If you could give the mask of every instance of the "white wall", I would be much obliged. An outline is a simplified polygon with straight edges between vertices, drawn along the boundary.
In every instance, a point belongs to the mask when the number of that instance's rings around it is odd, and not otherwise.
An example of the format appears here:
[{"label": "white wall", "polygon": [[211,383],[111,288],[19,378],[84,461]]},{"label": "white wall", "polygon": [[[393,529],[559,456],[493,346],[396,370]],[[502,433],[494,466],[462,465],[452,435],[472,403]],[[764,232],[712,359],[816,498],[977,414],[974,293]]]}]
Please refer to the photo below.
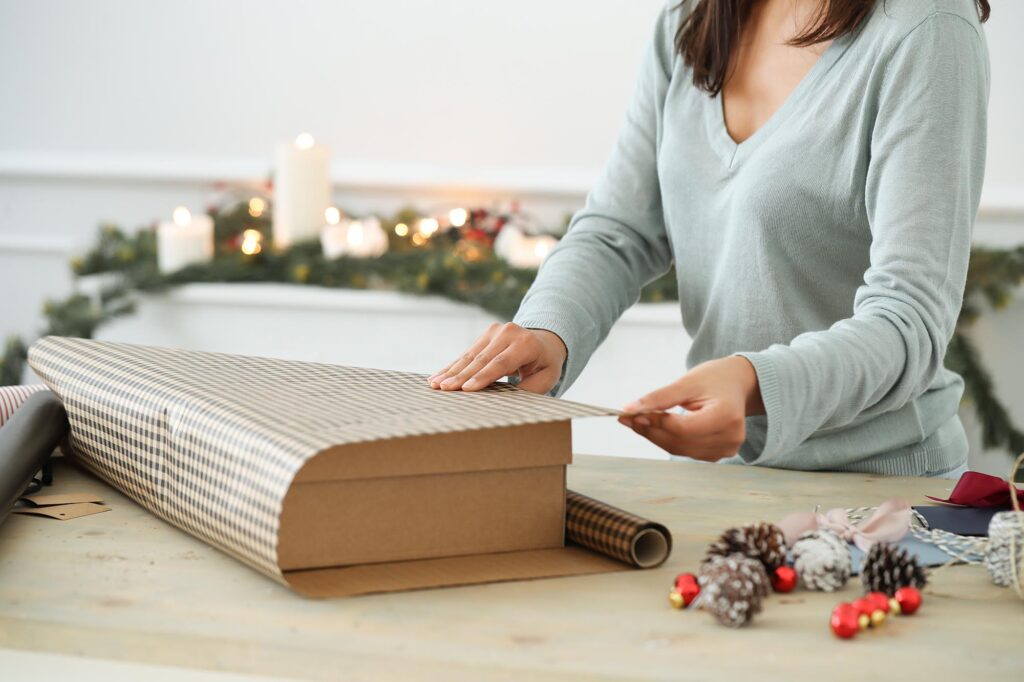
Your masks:
[{"label": "white wall", "polygon": [[[275,142],[307,130],[333,149],[337,200],[352,211],[390,211],[410,201],[422,207],[513,198],[552,225],[578,206],[613,142],[653,20],[665,0],[389,0],[174,0],[1,0],[0,5],[0,335],[38,330],[40,300],[68,292],[67,257],[92,240],[98,221],[111,220],[132,227],[166,216],[178,203],[201,209],[216,196],[214,181],[249,182],[267,177]],[[993,75],[988,173],[978,233],[980,240],[1010,245],[1024,241],[1024,139],[1019,122],[1024,106],[1024,43],[1017,34],[1024,23],[1024,2],[1002,2],[987,28]],[[986,353],[1002,359],[1023,335],[1024,313],[1017,309],[1001,314],[999,323],[979,330]],[[1020,423],[1024,421],[1024,373],[1022,363],[1006,363],[996,380]]]}]

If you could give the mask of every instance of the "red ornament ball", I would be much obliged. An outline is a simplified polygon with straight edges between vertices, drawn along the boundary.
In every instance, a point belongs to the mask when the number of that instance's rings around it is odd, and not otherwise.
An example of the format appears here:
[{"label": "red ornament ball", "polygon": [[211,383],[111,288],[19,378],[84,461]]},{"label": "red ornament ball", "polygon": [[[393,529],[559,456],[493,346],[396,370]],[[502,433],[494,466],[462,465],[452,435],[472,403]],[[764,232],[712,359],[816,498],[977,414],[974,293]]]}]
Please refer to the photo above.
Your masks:
[{"label": "red ornament ball", "polygon": [[870,598],[862,597],[852,602],[852,604],[858,611],[858,615],[865,615],[869,617],[878,608]]},{"label": "red ornament ball", "polygon": [[776,592],[783,593],[787,593],[793,591],[797,584],[798,578],[795,569],[789,566],[780,566],[772,573],[771,580],[772,587]]},{"label": "red ornament ball", "polygon": [[859,620],[861,613],[859,609],[853,604],[849,603],[841,603],[835,607],[831,614],[830,625],[833,632],[837,637],[844,639],[851,639],[859,630]]},{"label": "red ornament ball", "polygon": [[700,587],[697,577],[692,573],[682,573],[676,577],[673,588],[676,593],[680,594],[683,600],[683,606],[689,606],[696,598],[700,592]]},{"label": "red ornament ball", "polygon": [[874,605],[874,610],[879,610],[888,615],[890,608],[889,597],[885,594],[881,592],[871,592],[864,597]]},{"label": "red ornament ball", "polygon": [[919,590],[915,587],[901,587],[895,592],[894,599],[899,604],[901,613],[905,615],[911,615],[917,611],[920,607],[922,602],[922,596]]}]

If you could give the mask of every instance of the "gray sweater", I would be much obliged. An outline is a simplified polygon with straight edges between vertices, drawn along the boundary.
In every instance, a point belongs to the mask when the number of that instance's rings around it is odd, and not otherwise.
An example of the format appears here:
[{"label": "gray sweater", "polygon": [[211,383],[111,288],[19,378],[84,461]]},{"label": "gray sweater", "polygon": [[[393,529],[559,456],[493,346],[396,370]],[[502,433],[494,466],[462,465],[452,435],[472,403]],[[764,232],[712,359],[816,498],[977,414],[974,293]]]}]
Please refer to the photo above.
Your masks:
[{"label": "gray sweater", "polygon": [[521,326],[551,330],[565,341],[569,356],[555,394],[565,392],[623,311],[636,302],[642,287],[675,264],[684,326],[693,339],[687,365],[738,353],[749,359],[757,372],[766,415],[747,418],[747,438],[738,455],[749,464],[808,470],[842,470],[913,476],[944,471],[965,463],[968,445],[957,412],[964,382],[942,363],[960,309],[984,168],[989,70],[986,44],[972,0],[881,0],[858,31],[835,40],[777,112],[745,142],[735,144],[724,127],[721,98],[698,91],[672,42],[681,12],[670,5],[661,15],[619,137],[605,169],[562,241],[547,259],[514,320]]}]

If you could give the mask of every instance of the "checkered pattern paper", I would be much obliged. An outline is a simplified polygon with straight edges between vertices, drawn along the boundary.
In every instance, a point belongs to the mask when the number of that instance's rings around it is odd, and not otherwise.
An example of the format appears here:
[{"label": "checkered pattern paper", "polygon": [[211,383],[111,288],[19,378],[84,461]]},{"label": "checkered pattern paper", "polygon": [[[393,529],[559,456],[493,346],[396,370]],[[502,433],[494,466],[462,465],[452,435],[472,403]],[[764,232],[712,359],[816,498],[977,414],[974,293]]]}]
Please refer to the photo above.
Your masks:
[{"label": "checkered pattern paper", "polygon": [[574,417],[609,415],[612,411],[537,395],[503,384],[476,393],[442,392],[430,389],[423,375],[379,370],[139,346],[48,336],[31,347],[28,360],[38,375],[62,399],[69,416],[71,447],[85,466],[152,512],[284,583],[276,558],[277,534],[283,500],[294,476],[307,460],[327,447],[393,438],[566,420]]},{"label": "checkered pattern paper", "polygon": [[0,426],[10,419],[23,402],[34,393],[47,388],[44,384],[38,384],[34,385],[22,385],[6,386],[0,387]]},{"label": "checkered pattern paper", "polygon": [[[567,491],[566,510],[566,538],[572,542],[636,567],[649,568],[662,563],[671,551],[671,536],[666,527],[594,499],[572,491]],[[655,554],[653,559],[639,556],[637,550],[638,540],[646,534],[659,534],[664,540],[663,550]]]}]

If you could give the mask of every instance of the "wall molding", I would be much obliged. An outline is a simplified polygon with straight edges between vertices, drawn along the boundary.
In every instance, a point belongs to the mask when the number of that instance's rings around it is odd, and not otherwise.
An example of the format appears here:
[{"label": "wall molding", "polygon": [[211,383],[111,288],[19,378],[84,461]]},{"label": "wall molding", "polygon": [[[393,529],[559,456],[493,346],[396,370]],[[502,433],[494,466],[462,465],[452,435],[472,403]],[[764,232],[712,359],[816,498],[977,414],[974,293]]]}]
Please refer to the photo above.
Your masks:
[{"label": "wall molding", "polygon": [[[0,178],[72,181],[209,184],[220,182],[243,184],[258,183],[268,177],[272,169],[272,158],[214,157],[74,153],[70,154],[0,152]],[[331,166],[332,181],[336,187],[370,190],[486,191],[548,197],[584,197],[599,172],[587,168],[466,166],[418,163],[395,163],[334,161]]]},{"label": "wall molding", "polygon": [[[126,183],[214,184],[220,182],[239,184],[258,183],[269,176],[272,166],[271,157],[219,157],[78,153],[9,152],[0,152],[0,179],[109,182]],[[601,169],[564,167],[512,167],[342,161],[334,161],[331,167],[332,180],[336,188],[372,191],[488,192],[525,196],[582,200],[599,175]],[[979,218],[998,220],[1024,220],[1024,182],[998,183],[987,183],[982,194]]]}]

